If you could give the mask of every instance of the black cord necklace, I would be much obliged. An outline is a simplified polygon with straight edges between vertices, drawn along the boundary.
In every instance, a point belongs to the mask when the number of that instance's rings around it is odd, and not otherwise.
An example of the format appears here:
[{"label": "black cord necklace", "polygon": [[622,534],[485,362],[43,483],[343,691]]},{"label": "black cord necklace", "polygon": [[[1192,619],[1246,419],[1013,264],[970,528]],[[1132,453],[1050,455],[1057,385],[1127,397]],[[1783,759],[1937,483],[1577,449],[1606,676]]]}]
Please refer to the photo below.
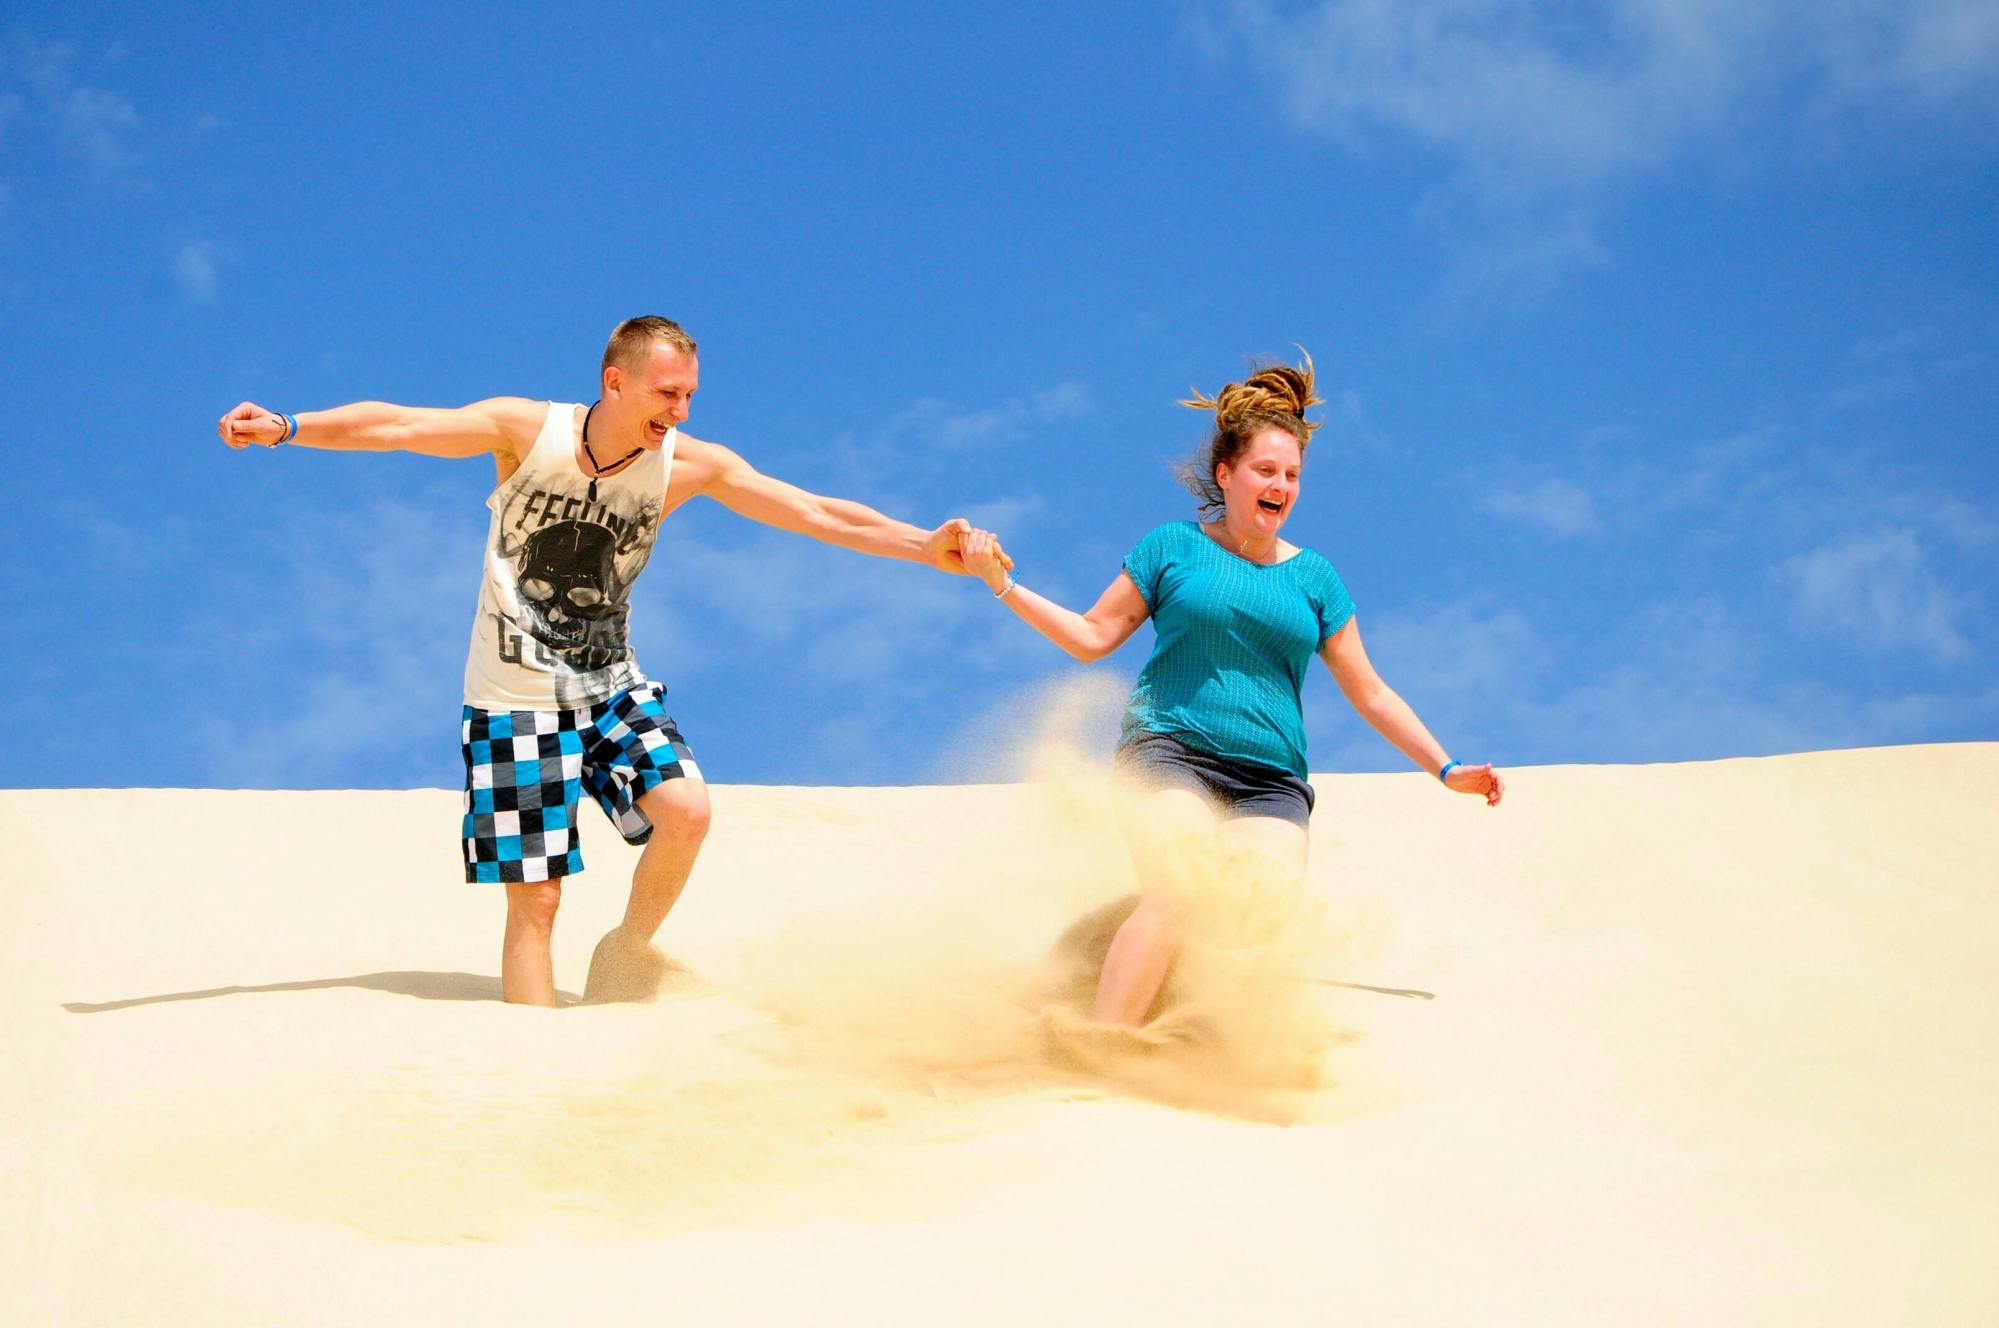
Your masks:
[{"label": "black cord necklace", "polygon": [[589,431],[590,421],[597,405],[602,404],[600,399],[588,408],[582,430],[582,446],[596,473],[590,477],[588,489],[588,500],[593,503],[597,500],[596,482],[598,478],[623,466],[642,453],[643,447],[634,447],[628,454],[607,466],[596,458],[590,446]]}]

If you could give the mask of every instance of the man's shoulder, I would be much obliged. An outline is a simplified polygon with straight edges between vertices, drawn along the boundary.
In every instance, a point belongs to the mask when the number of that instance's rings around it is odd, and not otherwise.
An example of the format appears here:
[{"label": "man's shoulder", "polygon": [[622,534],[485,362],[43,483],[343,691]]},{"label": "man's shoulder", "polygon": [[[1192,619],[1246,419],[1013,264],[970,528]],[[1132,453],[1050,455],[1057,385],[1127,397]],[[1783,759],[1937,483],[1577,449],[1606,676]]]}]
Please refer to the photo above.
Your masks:
[{"label": "man's shoulder", "polygon": [[552,410],[560,408],[560,403],[514,396],[496,396],[473,402],[462,408],[465,413],[481,416],[498,435],[507,451],[518,457],[524,457],[531,449],[547,421]]},{"label": "man's shoulder", "polygon": [[548,400],[513,396],[496,396],[472,403],[467,409],[481,411],[510,428],[527,428],[537,433],[552,410],[562,405]]},{"label": "man's shoulder", "polygon": [[693,436],[682,430],[675,430],[674,460],[678,461],[683,459],[696,460],[709,459],[720,453],[729,451],[719,444]]},{"label": "man's shoulder", "polygon": [[671,458],[671,465],[674,481],[704,483],[726,470],[747,464],[741,456],[724,445],[677,431]]}]

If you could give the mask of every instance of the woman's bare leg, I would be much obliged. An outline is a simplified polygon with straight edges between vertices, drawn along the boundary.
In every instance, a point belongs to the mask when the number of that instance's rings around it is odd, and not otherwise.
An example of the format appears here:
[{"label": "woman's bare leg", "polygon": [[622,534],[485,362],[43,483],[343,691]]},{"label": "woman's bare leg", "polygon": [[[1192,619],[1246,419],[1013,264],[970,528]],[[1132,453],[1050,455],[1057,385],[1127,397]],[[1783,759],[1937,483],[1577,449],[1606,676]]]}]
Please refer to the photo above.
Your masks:
[{"label": "woman's bare leg", "polygon": [[1306,828],[1292,821],[1277,817],[1247,816],[1223,822],[1221,833],[1232,843],[1252,850],[1287,869],[1294,880],[1303,880],[1308,862],[1309,838]]},{"label": "woman's bare leg", "polygon": [[1141,903],[1115,935],[1105,958],[1092,1013],[1097,1022],[1130,1025],[1142,1024],[1156,1001],[1179,945],[1179,925],[1173,904],[1174,886],[1184,884],[1187,866],[1181,849],[1190,837],[1211,831],[1215,819],[1207,802],[1186,790],[1168,789],[1148,794],[1128,841],[1141,888]]}]

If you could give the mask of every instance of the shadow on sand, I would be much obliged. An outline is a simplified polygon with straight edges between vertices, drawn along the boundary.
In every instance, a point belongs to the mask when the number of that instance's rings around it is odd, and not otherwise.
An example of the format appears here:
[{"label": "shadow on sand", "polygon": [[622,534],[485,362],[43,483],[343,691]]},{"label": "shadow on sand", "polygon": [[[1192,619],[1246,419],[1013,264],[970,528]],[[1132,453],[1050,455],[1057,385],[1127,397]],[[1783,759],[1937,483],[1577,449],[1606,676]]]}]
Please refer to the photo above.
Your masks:
[{"label": "shadow on sand", "polygon": [[[244,994],[297,992],[333,988],[359,988],[429,1000],[460,1001],[500,1001],[501,989],[499,977],[459,972],[398,971],[372,973],[346,977],[252,985],[237,985],[201,990],[152,995],[99,1003],[67,1002],[61,1007],[72,1013],[101,1013],[150,1005]],[[558,992],[559,1004],[573,1005],[580,999],[570,993]]]}]

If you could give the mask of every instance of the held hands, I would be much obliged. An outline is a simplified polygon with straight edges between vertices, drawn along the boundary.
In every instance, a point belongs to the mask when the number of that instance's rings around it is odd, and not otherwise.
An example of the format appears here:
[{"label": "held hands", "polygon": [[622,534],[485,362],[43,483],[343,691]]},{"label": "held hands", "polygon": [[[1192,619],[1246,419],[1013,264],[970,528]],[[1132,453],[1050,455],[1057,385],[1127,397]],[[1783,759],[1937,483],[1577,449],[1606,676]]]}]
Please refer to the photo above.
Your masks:
[{"label": "held hands", "polygon": [[218,421],[219,437],[231,448],[239,449],[247,445],[276,446],[286,438],[288,427],[283,416],[247,401],[240,404]]},{"label": "held hands", "polygon": [[1009,571],[1013,565],[1011,558],[1006,555],[996,535],[984,530],[970,529],[961,538],[959,548],[967,572],[982,579],[989,589],[998,594],[1005,588]]},{"label": "held hands", "polygon": [[953,518],[931,532],[923,547],[922,560],[942,572],[960,575],[984,575],[970,568],[965,555],[966,541],[973,536],[983,536],[999,559],[1003,569],[1012,568],[1013,562],[999,547],[997,539],[989,532],[976,530],[965,518]]},{"label": "held hands", "polygon": [[1474,766],[1459,764],[1450,769],[1444,780],[1446,787],[1455,792],[1484,796],[1489,806],[1499,806],[1503,795],[1505,781],[1490,763]]}]

